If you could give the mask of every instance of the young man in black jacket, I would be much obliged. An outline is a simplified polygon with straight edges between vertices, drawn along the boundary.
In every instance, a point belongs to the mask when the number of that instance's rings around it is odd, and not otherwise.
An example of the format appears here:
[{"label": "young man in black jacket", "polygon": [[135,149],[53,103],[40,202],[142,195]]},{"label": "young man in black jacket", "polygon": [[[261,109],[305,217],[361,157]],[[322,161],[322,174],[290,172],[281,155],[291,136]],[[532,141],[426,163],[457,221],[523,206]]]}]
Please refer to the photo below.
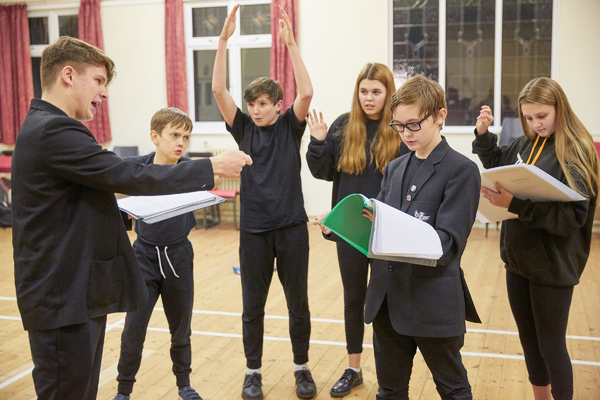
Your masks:
[{"label": "young man in black jacket", "polygon": [[18,135],[12,159],[13,195],[13,242],[17,301],[24,327],[28,331],[34,367],[33,378],[38,397],[45,399],[96,399],[107,313],[137,310],[147,302],[147,290],[137,264],[114,196],[115,192],[133,195],[166,194],[211,189],[214,185],[214,176],[238,176],[244,165],[252,161],[242,151],[232,151],[211,159],[194,161],[171,166],[148,166],[126,161],[100,146],[90,131],[80,121],[92,120],[96,111],[108,97],[107,87],[114,74],[114,62],[100,50],[78,39],[63,37],[43,51],[41,65],[42,99],[32,99],[31,107]]}]

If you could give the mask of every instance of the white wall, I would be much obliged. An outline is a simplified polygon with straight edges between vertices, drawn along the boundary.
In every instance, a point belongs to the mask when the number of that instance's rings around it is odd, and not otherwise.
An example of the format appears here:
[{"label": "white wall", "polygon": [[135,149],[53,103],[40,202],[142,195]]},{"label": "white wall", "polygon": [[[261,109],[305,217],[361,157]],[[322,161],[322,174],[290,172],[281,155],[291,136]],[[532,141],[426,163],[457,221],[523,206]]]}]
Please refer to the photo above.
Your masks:
[{"label": "white wall", "polygon": [[166,106],[166,84],[164,18],[164,4],[157,3],[142,6],[138,5],[105,6],[101,7],[105,52],[115,61],[117,74],[109,88],[109,108],[113,140],[112,145],[130,146],[138,145],[142,153],[147,153],[155,149],[149,137],[151,117],[157,110]]},{"label": "white wall", "polygon": [[[312,106],[322,111],[329,124],[339,115],[349,110],[354,83],[361,68],[366,62],[381,62],[387,64],[390,58],[388,0],[299,0],[299,43],[302,56],[311,76],[315,94]],[[166,106],[166,77],[164,47],[164,2],[157,0],[102,0],[102,20],[106,53],[116,61],[117,77],[109,89],[109,104],[113,141],[108,145],[138,145],[143,152],[151,152],[152,146],[148,136],[150,118],[155,111]],[[555,12],[558,23],[558,44],[559,50],[557,79],[564,89],[575,111],[598,141],[600,133],[596,123],[596,97],[600,90],[600,81],[596,75],[600,61],[600,46],[595,45],[595,40],[600,34],[600,0],[561,0]],[[307,213],[312,216],[330,209],[331,184],[315,180],[305,167],[302,175]],[[236,143],[227,135],[199,135],[193,137],[190,150],[234,148]],[[450,145],[471,158],[472,132],[446,135]],[[62,1],[27,1],[32,5],[46,5]],[[307,131],[304,138],[302,151],[303,163],[309,137]],[[10,0],[0,0],[4,4]]]}]

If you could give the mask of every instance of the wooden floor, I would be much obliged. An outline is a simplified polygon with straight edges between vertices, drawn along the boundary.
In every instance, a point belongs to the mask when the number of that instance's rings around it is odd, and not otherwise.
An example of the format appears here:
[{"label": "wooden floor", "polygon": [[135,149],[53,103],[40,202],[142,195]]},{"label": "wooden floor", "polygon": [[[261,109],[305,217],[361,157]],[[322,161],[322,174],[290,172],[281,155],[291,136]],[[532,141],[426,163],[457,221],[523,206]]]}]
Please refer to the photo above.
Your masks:
[{"label": "wooden floor", "polygon": [[[193,230],[190,236],[195,249],[195,274],[196,292],[192,325],[193,371],[191,377],[192,384],[205,400],[239,399],[245,371],[241,334],[241,284],[231,267],[239,265],[237,252],[239,235],[230,222],[208,229]],[[462,355],[476,399],[533,399],[514,322],[507,301],[504,279],[504,270],[498,251],[499,232],[491,229],[486,239],[484,230],[474,228],[463,261],[463,267],[483,324],[469,324]],[[319,391],[317,399],[330,399],[329,390],[347,366],[343,320],[342,288],[338,271],[334,245],[322,239],[319,230],[311,225],[309,295],[312,320],[312,331],[309,363]],[[576,400],[599,400],[600,394],[600,236],[595,235],[591,257],[581,283],[575,290],[568,330],[568,347],[573,362]],[[16,304],[12,260],[11,229],[0,230],[0,318],[0,399],[35,399],[31,373],[32,366],[27,336],[23,330]],[[280,283],[274,278],[266,310],[264,355],[263,360],[263,390],[267,400],[296,399],[286,306]],[[158,308],[151,319],[141,368],[137,376],[132,399],[178,399],[169,356],[170,337],[164,313]],[[124,319],[124,314],[109,315],[98,399],[105,400],[112,399],[116,393],[116,368]],[[372,350],[372,329],[367,325],[363,358],[364,384],[354,390],[348,398],[374,400],[377,389]],[[410,388],[410,399],[439,399],[430,374],[421,357],[417,353]]]}]

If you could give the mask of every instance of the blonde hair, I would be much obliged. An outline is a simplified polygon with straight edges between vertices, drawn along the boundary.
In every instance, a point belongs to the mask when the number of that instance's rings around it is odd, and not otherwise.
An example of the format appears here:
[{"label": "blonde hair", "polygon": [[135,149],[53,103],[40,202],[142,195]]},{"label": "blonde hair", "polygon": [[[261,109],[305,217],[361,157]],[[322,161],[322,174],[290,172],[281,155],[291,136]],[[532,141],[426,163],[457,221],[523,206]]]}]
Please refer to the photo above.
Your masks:
[{"label": "blonde hair", "polygon": [[447,107],[444,90],[438,82],[429,79],[422,75],[418,75],[411,78],[400,87],[392,97],[391,108],[392,113],[400,104],[409,105],[413,105],[419,108],[420,118],[430,114],[437,118],[441,109],[447,109]]},{"label": "blonde hair", "polygon": [[388,125],[392,118],[389,106],[392,94],[395,90],[395,85],[392,74],[387,66],[377,63],[368,63],[362,69],[357,79],[349,118],[347,123],[339,133],[342,137],[341,153],[337,168],[341,171],[352,174],[358,175],[365,169],[367,161],[365,146],[367,138],[365,125],[368,119],[361,106],[359,98],[359,86],[363,79],[380,81],[386,89],[386,100],[382,110],[382,114],[378,129],[370,146],[371,162],[375,163],[377,169],[383,173],[386,165],[399,155],[399,150],[402,138]]},{"label": "blonde hair", "polygon": [[107,75],[107,86],[116,74],[114,62],[100,49],[81,40],[67,36],[62,36],[56,42],[45,49],[42,54],[40,71],[42,90],[50,89],[55,82],[64,66],[70,65],[80,74],[84,73],[88,66],[105,66]]},{"label": "blonde hair", "polygon": [[600,181],[598,156],[594,146],[592,136],[575,114],[572,109],[564,92],[559,84],[550,78],[540,77],[532,80],[523,88],[519,95],[518,104],[518,113],[524,133],[528,138],[533,140],[537,135],[528,125],[522,111],[522,104],[530,103],[544,105],[549,105],[555,107],[555,148],[557,158],[564,172],[570,187],[585,197],[596,197]]},{"label": "blonde hair", "polygon": [[183,128],[187,132],[191,132],[193,127],[193,123],[189,116],[178,108],[171,107],[169,108],[162,108],[154,114],[151,120],[151,129],[161,135],[163,130],[167,125],[171,124],[172,128]]}]

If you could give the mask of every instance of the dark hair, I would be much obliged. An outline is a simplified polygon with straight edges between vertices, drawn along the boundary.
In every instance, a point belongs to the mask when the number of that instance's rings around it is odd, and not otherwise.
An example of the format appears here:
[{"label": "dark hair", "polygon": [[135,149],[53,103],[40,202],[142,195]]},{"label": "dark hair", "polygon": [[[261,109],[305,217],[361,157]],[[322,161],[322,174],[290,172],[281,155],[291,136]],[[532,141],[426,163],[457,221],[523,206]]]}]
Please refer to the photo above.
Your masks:
[{"label": "dark hair", "polygon": [[274,105],[283,99],[283,91],[282,87],[280,83],[270,78],[266,77],[261,77],[252,81],[246,89],[244,93],[244,99],[248,102],[252,102],[256,100],[259,96],[263,94],[267,94],[273,103]]},{"label": "dark hair", "polygon": [[60,72],[65,66],[70,65],[79,73],[84,73],[87,67],[91,65],[96,66],[105,66],[107,75],[107,86],[116,74],[114,62],[100,49],[81,40],[67,36],[62,36],[53,44],[47,47],[42,53],[41,66],[41,80],[42,90],[50,88],[55,82]]},{"label": "dark hair", "polygon": [[171,126],[175,128],[182,127],[187,132],[191,132],[193,127],[193,123],[189,116],[178,108],[172,107],[168,108],[162,108],[154,114],[151,120],[151,129],[161,135],[163,130],[167,125],[171,124]]}]

